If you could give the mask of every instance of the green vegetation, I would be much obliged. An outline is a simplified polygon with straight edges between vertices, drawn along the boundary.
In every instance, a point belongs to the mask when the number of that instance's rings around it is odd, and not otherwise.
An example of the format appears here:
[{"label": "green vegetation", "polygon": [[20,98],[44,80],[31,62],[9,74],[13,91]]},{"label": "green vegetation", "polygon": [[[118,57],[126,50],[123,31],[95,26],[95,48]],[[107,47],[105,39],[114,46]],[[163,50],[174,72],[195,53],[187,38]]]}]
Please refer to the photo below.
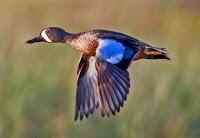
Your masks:
[{"label": "green vegetation", "polygon": [[[121,1],[106,1],[108,0],[96,1],[89,0],[83,1],[71,0],[65,1],[17,0],[15,1],[0,1],[0,18],[1,16],[0,33],[0,137],[99,137],[175,137],[200,137],[200,56],[200,5],[199,1],[189,1],[185,0],[169,1],[154,0],[148,1],[139,1],[135,0]],[[80,52],[64,44],[57,44],[37,43],[33,45],[24,45],[25,41],[35,37],[44,27],[57,26],[73,33],[95,29],[105,29],[117,31],[127,34],[156,47],[164,47],[170,50],[172,61],[162,60],[142,60],[134,62],[129,69],[131,80],[131,87],[130,92],[124,106],[119,113],[115,117],[107,118],[102,118],[98,109],[86,120],[74,122],[74,110],[76,82],[76,70],[80,56]]]}]

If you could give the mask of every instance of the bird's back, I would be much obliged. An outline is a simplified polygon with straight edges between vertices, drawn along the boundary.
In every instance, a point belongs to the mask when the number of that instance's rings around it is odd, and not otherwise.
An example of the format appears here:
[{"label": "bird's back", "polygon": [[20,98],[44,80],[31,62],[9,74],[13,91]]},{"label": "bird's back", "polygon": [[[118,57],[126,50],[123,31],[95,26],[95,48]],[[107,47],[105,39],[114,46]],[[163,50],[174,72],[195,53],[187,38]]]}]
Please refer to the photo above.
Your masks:
[{"label": "bird's back", "polygon": [[76,34],[73,35],[68,41],[69,41],[68,43],[73,47],[88,55],[95,56],[96,54],[96,50],[99,45],[98,39],[99,40],[109,40],[113,41],[114,40],[123,44],[124,47],[128,47],[136,51],[137,51],[138,47],[139,46],[144,45],[148,45],[136,39],[124,34],[116,32],[105,30],[95,29],[97,30],[92,30],[87,32],[83,32]]}]

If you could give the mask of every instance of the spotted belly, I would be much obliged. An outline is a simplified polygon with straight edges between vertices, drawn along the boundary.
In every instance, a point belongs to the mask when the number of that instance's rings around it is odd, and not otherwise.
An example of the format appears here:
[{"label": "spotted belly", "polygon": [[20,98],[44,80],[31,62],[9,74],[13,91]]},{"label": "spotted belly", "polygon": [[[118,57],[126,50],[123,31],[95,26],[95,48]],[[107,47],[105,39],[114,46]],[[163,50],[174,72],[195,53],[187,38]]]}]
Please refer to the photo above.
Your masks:
[{"label": "spotted belly", "polygon": [[86,36],[82,37],[79,37],[75,40],[70,43],[71,46],[76,49],[87,55],[94,56],[96,55],[96,50],[98,46],[98,40],[97,42],[96,37],[92,36],[94,37],[89,37],[89,38]]},{"label": "spotted belly", "polygon": [[85,53],[86,55],[95,56],[96,54],[96,50],[98,46],[98,42],[95,40],[91,40],[93,41],[90,41],[84,44],[85,45],[80,45],[80,47],[79,47],[81,52]]}]

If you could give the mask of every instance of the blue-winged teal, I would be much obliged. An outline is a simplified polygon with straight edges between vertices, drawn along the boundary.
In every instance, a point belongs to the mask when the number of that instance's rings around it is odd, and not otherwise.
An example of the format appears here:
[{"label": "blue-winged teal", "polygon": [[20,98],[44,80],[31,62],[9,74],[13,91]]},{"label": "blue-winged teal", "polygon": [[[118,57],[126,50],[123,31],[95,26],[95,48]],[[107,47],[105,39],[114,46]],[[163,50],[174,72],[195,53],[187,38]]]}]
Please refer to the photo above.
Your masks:
[{"label": "blue-winged teal", "polygon": [[79,63],[77,72],[78,76],[77,89],[76,91],[75,118],[76,121],[80,114],[81,121],[85,115],[87,117],[94,112],[94,109],[100,107],[102,116],[104,117],[106,113],[109,118],[111,113],[115,116],[116,111],[120,112],[120,106],[123,107],[124,100],[126,101],[130,86],[129,74],[127,70],[132,61],[140,59],[166,59],[170,60],[168,51],[163,48],[151,47],[151,46],[136,39],[121,33],[111,31],[103,30],[95,30],[74,34],[67,33],[63,29],[55,27],[50,27],[42,30],[40,34],[34,38],[26,42],[30,44],[36,42],[63,43],[65,43],[82,52],[82,55]]}]

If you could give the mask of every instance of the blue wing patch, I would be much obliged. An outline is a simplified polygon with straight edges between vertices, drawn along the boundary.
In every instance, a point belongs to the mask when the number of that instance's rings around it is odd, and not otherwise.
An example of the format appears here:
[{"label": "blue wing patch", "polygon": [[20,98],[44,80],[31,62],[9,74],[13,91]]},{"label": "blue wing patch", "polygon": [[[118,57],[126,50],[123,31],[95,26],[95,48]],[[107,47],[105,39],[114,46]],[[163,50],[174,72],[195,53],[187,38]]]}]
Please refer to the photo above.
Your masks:
[{"label": "blue wing patch", "polygon": [[133,57],[135,53],[132,49],[128,48],[126,48],[124,52],[124,54],[123,58],[130,60],[132,60]]},{"label": "blue wing patch", "polygon": [[122,60],[116,65],[119,67],[123,69],[127,69],[131,63],[133,58],[135,54],[135,51],[133,49],[126,47],[124,51],[124,54]]},{"label": "blue wing patch", "polygon": [[125,49],[124,45],[122,43],[115,41],[117,40],[109,39],[99,39],[98,41],[99,45],[98,43],[98,48],[96,50],[96,56],[99,57],[99,56],[103,59],[110,63],[115,64],[119,63],[123,58]]}]

